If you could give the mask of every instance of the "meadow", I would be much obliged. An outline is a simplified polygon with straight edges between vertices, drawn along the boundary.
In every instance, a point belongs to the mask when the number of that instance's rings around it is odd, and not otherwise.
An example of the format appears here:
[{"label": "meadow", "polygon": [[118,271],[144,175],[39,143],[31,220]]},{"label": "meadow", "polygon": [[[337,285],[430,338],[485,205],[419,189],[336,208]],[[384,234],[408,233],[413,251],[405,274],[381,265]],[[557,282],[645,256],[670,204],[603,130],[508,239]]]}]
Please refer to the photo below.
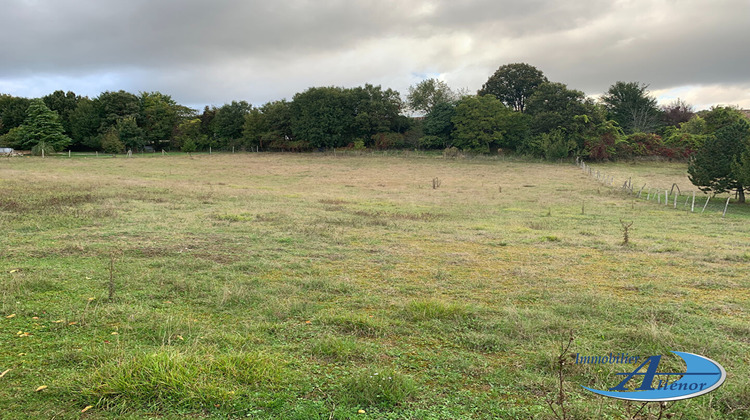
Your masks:
[{"label": "meadow", "polygon": [[[592,165],[616,177],[615,187],[604,185],[571,163],[547,163],[510,158],[447,159],[433,155],[358,155],[249,153],[119,157],[0,158],[0,407],[2,419],[69,418],[497,419],[556,418],[548,404],[560,395],[558,355],[572,336],[569,353],[661,355],[676,350],[699,354],[720,362],[727,371],[727,382],[715,392],[662,407],[614,400],[583,391],[580,384],[601,390],[615,385],[611,373],[594,365],[563,364],[564,405],[570,418],[655,418],[668,413],[684,419],[750,419],[750,205],[731,204],[725,218],[720,198],[703,213],[686,211],[681,198],[677,209],[625,193],[618,187],[630,176],[634,185],[691,190],[685,164],[661,162]],[[631,223],[625,245],[623,224]]]}]

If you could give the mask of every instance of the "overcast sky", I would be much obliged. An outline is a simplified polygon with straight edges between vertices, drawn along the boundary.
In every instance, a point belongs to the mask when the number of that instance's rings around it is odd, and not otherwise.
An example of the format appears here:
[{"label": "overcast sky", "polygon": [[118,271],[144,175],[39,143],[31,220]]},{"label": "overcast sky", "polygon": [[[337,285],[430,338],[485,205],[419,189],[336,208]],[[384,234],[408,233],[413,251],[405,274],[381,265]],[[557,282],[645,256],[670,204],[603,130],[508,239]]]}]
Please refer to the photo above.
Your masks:
[{"label": "overcast sky", "polygon": [[350,87],[370,83],[397,90],[405,97],[408,87],[428,77],[439,77],[451,86],[475,92],[500,65],[522,61],[541,69],[548,78],[591,95],[600,94],[616,81],[636,81],[649,84],[651,92],[664,104],[678,97],[701,109],[720,103],[750,108],[750,0],[630,0],[614,1],[592,0],[447,0],[431,1],[409,0],[260,0],[0,0],[0,93],[36,98],[60,89],[93,97],[106,90],[157,91],[171,95],[177,102],[194,107],[244,100],[256,105],[291,96],[310,87],[332,85]]}]

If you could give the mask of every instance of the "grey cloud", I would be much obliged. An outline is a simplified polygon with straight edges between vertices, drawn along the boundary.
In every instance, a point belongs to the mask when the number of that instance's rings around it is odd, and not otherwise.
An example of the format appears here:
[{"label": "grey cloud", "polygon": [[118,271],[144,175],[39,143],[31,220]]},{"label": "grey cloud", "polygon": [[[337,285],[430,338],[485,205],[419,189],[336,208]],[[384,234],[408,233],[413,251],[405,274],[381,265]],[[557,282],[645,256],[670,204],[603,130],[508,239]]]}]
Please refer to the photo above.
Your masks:
[{"label": "grey cloud", "polygon": [[215,103],[233,99],[262,101],[287,97],[309,86],[325,84],[351,85],[374,82],[405,92],[415,74],[442,74],[446,79],[474,91],[502,64],[525,61],[542,69],[550,78],[594,95],[618,80],[646,82],[655,90],[687,85],[748,85],[750,78],[746,39],[750,38],[750,4],[743,0],[629,1],[605,2],[594,0],[563,2],[551,0],[509,1],[487,0],[423,0],[403,1],[285,0],[276,1],[122,0],[11,0],[0,3],[0,36],[4,41],[0,66],[0,86],[17,86],[47,77],[56,80],[92,81],[100,74],[116,75],[92,89],[160,90],[188,103]]}]

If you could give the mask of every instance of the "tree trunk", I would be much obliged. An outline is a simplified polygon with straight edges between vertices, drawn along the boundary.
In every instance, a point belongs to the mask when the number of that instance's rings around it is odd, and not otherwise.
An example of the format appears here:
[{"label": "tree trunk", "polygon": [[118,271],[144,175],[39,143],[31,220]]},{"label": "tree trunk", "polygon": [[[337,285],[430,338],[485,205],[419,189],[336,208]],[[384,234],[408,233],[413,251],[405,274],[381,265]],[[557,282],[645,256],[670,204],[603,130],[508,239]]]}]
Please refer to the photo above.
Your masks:
[{"label": "tree trunk", "polygon": [[745,203],[745,199],[744,186],[739,188],[738,189],[738,203]]}]

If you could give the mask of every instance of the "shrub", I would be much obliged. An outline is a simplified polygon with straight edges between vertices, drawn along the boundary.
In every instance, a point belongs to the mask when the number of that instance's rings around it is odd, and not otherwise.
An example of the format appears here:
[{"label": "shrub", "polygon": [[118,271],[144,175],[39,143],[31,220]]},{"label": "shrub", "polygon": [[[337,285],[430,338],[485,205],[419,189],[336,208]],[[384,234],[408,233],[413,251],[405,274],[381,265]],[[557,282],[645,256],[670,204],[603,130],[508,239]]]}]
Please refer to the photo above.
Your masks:
[{"label": "shrub", "polygon": [[42,150],[44,150],[45,155],[47,155],[55,153],[55,151],[54,147],[50,144],[42,141],[32,147],[32,154],[36,156],[41,156],[42,154]]}]

